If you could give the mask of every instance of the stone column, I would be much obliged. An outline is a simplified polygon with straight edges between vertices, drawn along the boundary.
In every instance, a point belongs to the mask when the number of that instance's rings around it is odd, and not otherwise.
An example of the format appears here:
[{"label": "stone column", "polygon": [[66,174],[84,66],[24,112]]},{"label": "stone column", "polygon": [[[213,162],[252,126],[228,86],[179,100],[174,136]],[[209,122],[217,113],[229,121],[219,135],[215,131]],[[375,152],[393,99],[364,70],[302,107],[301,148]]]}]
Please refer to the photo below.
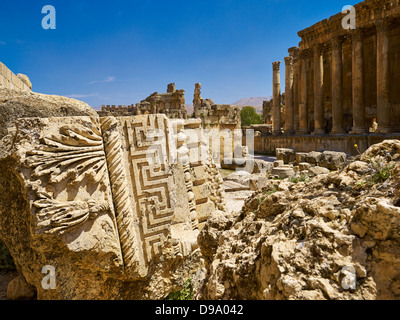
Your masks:
[{"label": "stone column", "polygon": [[297,56],[294,61],[294,76],[293,93],[294,113],[294,128],[296,134],[299,130],[299,64],[299,60]]},{"label": "stone column", "polygon": [[308,113],[307,98],[308,100],[307,93],[307,53],[303,51],[304,52],[300,52],[299,61],[299,118],[299,134],[308,134]]},{"label": "stone column", "polygon": [[280,65],[281,61],[276,61],[278,62],[273,62],[273,135],[277,135],[281,134],[281,94],[280,71]]},{"label": "stone column", "polygon": [[376,25],[377,33],[377,113],[378,133],[387,133],[391,132],[391,116],[390,93],[389,61],[389,37],[388,24],[387,20],[382,19],[377,21]]},{"label": "stone column", "polygon": [[293,57],[293,73],[292,100],[293,104],[294,122],[294,131],[296,134],[299,130],[299,89],[298,91],[299,85],[299,62],[298,64],[299,48],[297,47],[292,47],[288,49],[289,56]]},{"label": "stone column", "polygon": [[323,93],[323,76],[324,72],[323,68],[323,64],[322,45],[318,44],[314,46],[314,129],[314,134],[325,134],[325,128],[324,130],[325,125]]},{"label": "stone column", "polygon": [[342,47],[342,37],[334,37],[332,40],[332,130],[331,134],[341,134],[345,133],[343,126],[343,76]]},{"label": "stone column", "polygon": [[364,87],[364,62],[363,43],[362,36],[363,34],[361,29],[357,29],[352,32],[352,90],[353,113],[353,127],[352,134],[360,134],[368,132],[365,120]]},{"label": "stone column", "polygon": [[290,56],[285,58],[285,125],[285,133],[288,135],[294,135],[294,115],[293,92],[293,58],[294,57]]}]

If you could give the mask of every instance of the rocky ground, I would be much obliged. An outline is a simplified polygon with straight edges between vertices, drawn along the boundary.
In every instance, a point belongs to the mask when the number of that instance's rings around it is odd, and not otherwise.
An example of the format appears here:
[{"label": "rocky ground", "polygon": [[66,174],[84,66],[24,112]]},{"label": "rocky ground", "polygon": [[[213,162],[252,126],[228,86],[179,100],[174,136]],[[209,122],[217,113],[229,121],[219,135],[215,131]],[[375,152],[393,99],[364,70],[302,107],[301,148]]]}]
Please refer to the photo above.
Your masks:
[{"label": "rocky ground", "polygon": [[[196,281],[195,299],[245,299],[292,300],[381,299],[400,299],[400,141],[386,141],[370,148],[366,153],[348,161],[341,170],[321,173],[310,179],[262,179],[262,187],[258,190],[255,182],[260,175],[243,175],[227,170],[220,170],[224,180],[239,182],[251,189],[227,192],[227,212],[223,215],[219,213],[211,217],[199,237],[199,244],[206,263],[206,268]],[[6,288],[9,282],[17,276],[15,272],[0,276],[0,300],[6,299]]]},{"label": "rocky ground", "polygon": [[399,299],[400,295],[400,187],[400,141],[386,141],[372,147],[364,154],[346,165],[343,169],[319,175],[308,181],[269,180],[267,185],[247,199],[242,210],[225,215],[213,215],[199,237],[200,248],[206,260],[207,274],[202,289],[196,294],[198,299]]},{"label": "rocky ground", "polygon": [[18,276],[18,272],[14,271],[11,271],[13,272],[10,272],[3,274],[0,275],[0,300],[7,300],[7,288],[9,283]]}]

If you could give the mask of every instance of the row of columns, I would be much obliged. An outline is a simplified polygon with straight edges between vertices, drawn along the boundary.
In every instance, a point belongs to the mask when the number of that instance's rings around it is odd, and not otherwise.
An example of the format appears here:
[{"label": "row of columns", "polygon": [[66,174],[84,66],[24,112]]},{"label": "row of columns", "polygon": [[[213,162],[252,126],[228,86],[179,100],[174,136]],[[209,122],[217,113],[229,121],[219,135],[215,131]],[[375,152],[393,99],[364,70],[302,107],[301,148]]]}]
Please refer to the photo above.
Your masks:
[{"label": "row of columns", "polygon": [[[297,65],[298,70],[295,70],[293,55],[285,58],[285,96],[286,104],[285,121],[286,125],[285,133],[291,135],[295,133],[308,134],[308,126],[307,67],[308,56],[309,52],[300,50]],[[390,83],[389,58],[389,35],[388,20],[381,19],[376,22],[377,42],[377,120],[379,133],[391,133]],[[369,132],[365,121],[364,81],[364,62],[363,33],[362,29],[356,29],[351,32],[352,44],[352,81],[353,129],[352,134],[360,134]],[[331,63],[332,87],[332,129],[331,134],[344,134],[343,118],[343,62],[342,58],[343,52],[342,47],[343,37],[335,36],[330,42],[332,54]],[[325,134],[325,128],[323,86],[324,86],[323,44],[317,44],[312,48],[314,69],[314,134]],[[280,61],[273,63],[273,112],[274,134],[281,134],[280,91]],[[298,103],[298,129],[295,123],[295,107]],[[298,77],[296,85],[293,78],[298,71]]]}]

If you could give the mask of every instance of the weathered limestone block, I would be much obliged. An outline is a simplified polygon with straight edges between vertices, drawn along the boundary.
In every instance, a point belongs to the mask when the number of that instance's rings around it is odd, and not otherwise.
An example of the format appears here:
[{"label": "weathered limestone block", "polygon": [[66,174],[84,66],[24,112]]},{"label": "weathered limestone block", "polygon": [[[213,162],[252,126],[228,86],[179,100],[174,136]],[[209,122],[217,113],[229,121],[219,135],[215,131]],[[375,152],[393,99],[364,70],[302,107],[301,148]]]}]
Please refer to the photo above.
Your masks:
[{"label": "weathered limestone block", "polygon": [[28,90],[32,90],[32,84],[28,76],[24,74],[19,73],[18,75],[17,73],[17,77],[30,89]]},{"label": "weathered limestone block", "polygon": [[282,166],[280,167],[276,167],[272,169],[271,174],[273,176],[277,176],[281,179],[285,179],[294,176],[295,173],[293,168],[291,167]]},{"label": "weathered limestone block", "polygon": [[297,164],[298,164],[306,162],[307,153],[302,153],[298,152],[297,154],[296,152],[296,160]]},{"label": "weathered limestone block", "polygon": [[284,148],[277,148],[276,150],[276,154],[277,160],[283,160],[285,164],[287,164],[292,163],[296,161],[296,152],[294,149]]},{"label": "weathered limestone block", "polygon": [[299,170],[302,171],[309,170],[311,168],[311,164],[307,163],[300,163],[299,166]]},{"label": "weathered limestone block", "polygon": [[225,178],[226,181],[232,181],[249,188],[254,191],[262,189],[267,182],[268,182],[268,178],[263,174],[251,174],[246,171],[240,171],[232,173]]},{"label": "weathered limestone block", "polygon": [[[8,157],[0,160],[0,192],[4,195],[0,200],[0,236],[9,248],[21,275],[29,285],[35,288],[39,299],[164,299],[168,293],[181,287],[185,281],[202,266],[201,254],[197,247],[197,238],[201,222],[205,222],[211,214],[224,204],[222,180],[209,153],[207,163],[191,168],[185,134],[181,129],[175,130],[165,115],[145,115],[143,116],[118,118],[112,117],[25,118],[17,121],[12,149]],[[56,289],[47,289],[42,284],[44,266],[49,266],[55,270]],[[200,176],[206,171],[206,178]]]},{"label": "weathered limestone block", "polygon": [[1,145],[0,152],[0,158],[4,158],[11,149],[13,141],[12,140],[15,129],[15,121],[21,118],[40,117],[40,118],[74,116],[92,116],[97,117],[96,111],[85,103],[77,100],[59,96],[42,94],[25,91],[20,91],[8,89],[0,89],[0,141]]},{"label": "weathered limestone block", "polygon": [[323,167],[315,166],[314,167],[310,167],[308,170],[308,172],[311,178],[312,177],[317,176],[322,174],[326,174],[330,172],[329,169]]},{"label": "weathered limestone block", "polygon": [[[98,290],[99,283],[95,281],[90,285],[86,282],[94,279],[87,274],[115,272],[122,268],[123,264],[117,231],[103,143],[98,119],[87,117],[55,118],[49,119],[29,118],[17,120],[13,148],[13,156],[1,161],[2,196],[0,206],[0,236],[8,246],[18,269],[28,283],[36,288],[39,299],[59,299],[77,297],[83,297],[86,289]],[[54,267],[59,285],[58,290],[45,290],[41,283],[43,276],[41,269],[47,265]],[[87,298],[93,298],[89,290]]]},{"label": "weathered limestone block", "polygon": [[392,161],[398,161],[400,158],[400,140],[386,140],[380,143],[372,145],[366,152],[361,155],[361,161],[370,161],[371,159],[376,160],[376,158],[380,157],[384,159],[389,162]]},{"label": "weathered limestone block", "polygon": [[326,168],[330,170],[337,170],[341,168],[345,164],[347,157],[346,153],[343,152],[325,151],[322,154],[319,165]]},{"label": "weathered limestone block", "polygon": [[20,74],[16,75],[2,63],[0,61],[0,89],[9,89],[21,91],[31,91],[32,86],[30,82],[28,77]]},{"label": "weathered limestone block", "polygon": [[23,277],[19,276],[18,276],[9,283],[7,289],[7,300],[11,300],[32,299],[35,295],[35,291],[34,291],[33,287],[26,283],[25,279]]},{"label": "weathered limestone block", "polygon": [[[188,152],[189,162],[186,166],[188,171],[185,173],[193,186],[194,203],[191,207],[191,211],[197,211],[197,226],[200,231],[211,213],[219,210],[226,211],[225,192],[222,178],[212,156],[212,145],[210,145],[209,135],[201,128],[201,121],[197,119],[190,119],[186,120],[173,120],[173,130],[177,133],[179,130],[181,136],[186,138],[184,142]],[[202,190],[206,192],[196,192]]]},{"label": "weathered limestone block", "polygon": [[[116,209],[117,223],[121,240],[121,246],[126,267],[130,269],[132,273],[140,278],[148,275],[151,262],[162,255],[163,251],[170,247],[175,253],[183,256],[185,252],[184,248],[192,245],[194,251],[198,231],[195,211],[192,217],[189,211],[189,204],[195,200],[192,185],[185,185],[190,179],[185,179],[185,171],[189,172],[190,168],[184,168],[189,165],[188,150],[183,144],[177,149],[178,144],[174,145],[174,138],[171,124],[165,115],[144,115],[142,116],[117,118],[111,117],[101,118],[101,125],[103,132],[114,202]],[[191,232],[190,237],[186,234],[182,239],[179,233],[173,234],[171,226],[179,223],[184,224]]]},{"label": "weathered limestone block", "polygon": [[273,166],[274,164],[274,168],[280,167],[284,166],[284,161],[282,160],[276,160],[275,162],[274,160]]},{"label": "weathered limestone block", "polygon": [[254,165],[253,174],[259,174],[266,175],[268,171],[270,171],[273,167],[273,163],[262,160],[252,160],[254,161],[253,163]]},{"label": "weathered limestone block", "polygon": [[313,151],[314,152],[307,153],[306,157],[304,162],[307,162],[314,165],[318,165],[320,162],[322,157],[322,153],[321,152],[317,152]]}]

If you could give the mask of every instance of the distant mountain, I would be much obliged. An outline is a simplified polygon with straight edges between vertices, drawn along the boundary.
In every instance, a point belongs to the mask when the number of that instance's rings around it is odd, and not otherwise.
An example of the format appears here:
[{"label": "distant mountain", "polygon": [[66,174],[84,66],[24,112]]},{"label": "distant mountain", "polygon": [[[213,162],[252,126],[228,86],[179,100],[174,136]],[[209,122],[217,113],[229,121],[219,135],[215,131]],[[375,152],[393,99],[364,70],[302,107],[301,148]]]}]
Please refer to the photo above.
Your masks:
[{"label": "distant mountain", "polygon": [[247,97],[249,98],[244,98],[237,101],[233,103],[233,105],[246,106],[253,106],[259,114],[263,112],[262,108],[263,104],[263,101],[268,101],[272,99],[272,97]]},{"label": "distant mountain", "polygon": [[247,97],[249,98],[244,98],[237,101],[232,104],[234,105],[247,106],[262,107],[263,103],[263,101],[268,101],[272,99],[272,97]]},{"label": "distant mountain", "polygon": [[188,115],[192,115],[194,113],[194,109],[193,105],[186,105],[188,104],[185,105]]}]

